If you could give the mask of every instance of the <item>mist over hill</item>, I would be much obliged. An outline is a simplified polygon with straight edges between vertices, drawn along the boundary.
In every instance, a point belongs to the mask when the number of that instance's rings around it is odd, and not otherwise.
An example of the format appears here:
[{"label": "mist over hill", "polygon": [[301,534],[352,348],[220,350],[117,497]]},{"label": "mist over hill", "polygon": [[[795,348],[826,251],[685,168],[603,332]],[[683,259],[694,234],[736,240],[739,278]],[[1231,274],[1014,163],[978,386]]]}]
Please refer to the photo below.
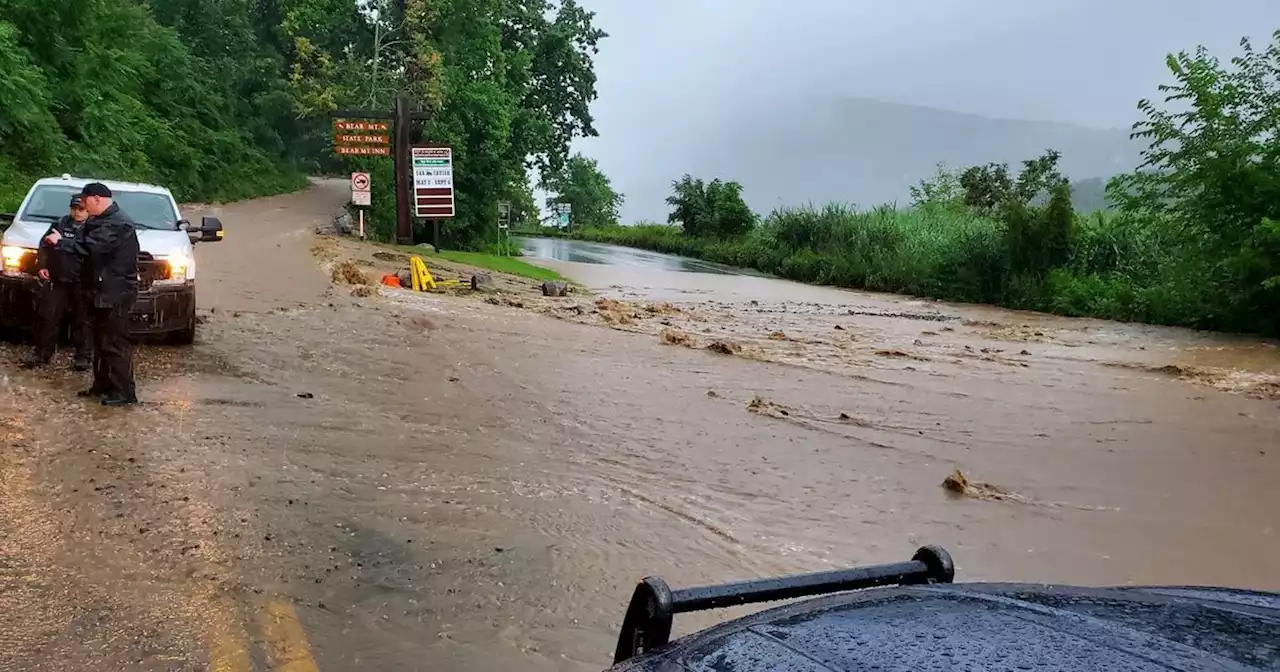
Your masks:
[{"label": "mist over hill", "polygon": [[[1099,129],[1063,123],[999,119],[918,106],[867,100],[847,100],[822,104],[771,105],[769,109],[745,109],[726,116],[724,121],[668,147],[652,148],[664,157],[661,161],[639,161],[608,169],[616,187],[626,195],[624,221],[665,220],[671,181],[686,173],[706,179],[717,178],[741,181],[748,204],[761,213],[779,206],[842,201],[868,207],[891,202],[907,205],[910,186],[933,173],[939,161],[955,168],[990,162],[1007,162],[1013,168],[1051,148],[1062,152],[1061,168],[1070,179],[1082,180],[1124,172],[1136,166],[1141,145],[1130,139],[1128,129]],[[653,170],[656,166],[668,168],[660,174]]]}]

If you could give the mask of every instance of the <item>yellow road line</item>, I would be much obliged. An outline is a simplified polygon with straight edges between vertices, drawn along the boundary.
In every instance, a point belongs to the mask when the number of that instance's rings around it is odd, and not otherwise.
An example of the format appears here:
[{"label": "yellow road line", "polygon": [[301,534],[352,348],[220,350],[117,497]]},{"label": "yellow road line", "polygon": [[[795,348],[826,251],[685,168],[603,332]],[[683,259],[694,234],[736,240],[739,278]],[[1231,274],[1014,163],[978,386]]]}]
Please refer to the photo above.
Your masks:
[{"label": "yellow road line", "polygon": [[285,602],[277,600],[268,603],[260,618],[260,623],[265,636],[268,658],[273,670],[280,672],[318,672],[318,668],[312,656],[307,639],[295,612],[291,605]]},{"label": "yellow road line", "polygon": [[215,608],[209,616],[210,620],[212,640],[210,648],[210,668],[212,672],[252,672],[253,668],[251,661],[247,635],[229,610]]}]

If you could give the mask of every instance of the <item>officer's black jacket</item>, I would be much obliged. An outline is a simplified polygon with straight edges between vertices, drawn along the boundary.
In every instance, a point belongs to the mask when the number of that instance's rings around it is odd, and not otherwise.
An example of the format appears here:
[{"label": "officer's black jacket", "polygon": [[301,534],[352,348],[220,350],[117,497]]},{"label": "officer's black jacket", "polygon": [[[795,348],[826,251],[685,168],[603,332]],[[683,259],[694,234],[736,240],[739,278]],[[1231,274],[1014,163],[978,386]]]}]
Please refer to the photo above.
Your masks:
[{"label": "officer's black jacket", "polygon": [[80,234],[84,225],[77,222],[69,215],[65,215],[50,226],[42,237],[37,254],[37,268],[49,271],[51,280],[58,282],[81,283],[82,258],[75,253],[64,248],[53,248],[43,238],[55,230],[66,240],[75,240]]},{"label": "officer's black jacket", "polygon": [[74,240],[63,238],[57,245],[57,249],[72,251],[84,259],[85,265],[83,276],[86,287],[93,298],[93,306],[101,308],[114,307],[127,297],[136,296],[138,277],[138,261],[139,245],[133,221],[114,202],[103,213],[88,220],[79,236]]}]

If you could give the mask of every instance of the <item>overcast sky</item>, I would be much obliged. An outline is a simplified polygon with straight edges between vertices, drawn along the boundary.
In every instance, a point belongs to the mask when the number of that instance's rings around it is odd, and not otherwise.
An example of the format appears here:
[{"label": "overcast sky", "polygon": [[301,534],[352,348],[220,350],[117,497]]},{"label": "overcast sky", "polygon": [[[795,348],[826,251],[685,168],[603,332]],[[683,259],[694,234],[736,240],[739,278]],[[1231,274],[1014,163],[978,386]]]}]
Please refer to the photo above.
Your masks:
[{"label": "overcast sky", "polygon": [[1099,127],[1126,127],[1134,121],[1137,99],[1156,95],[1155,86],[1166,80],[1165,53],[1204,44],[1227,59],[1238,52],[1237,41],[1246,34],[1261,40],[1280,27],[1280,0],[790,0],[579,0],[597,14],[597,25],[609,33],[596,62],[600,99],[592,106],[601,137],[580,141],[577,148],[598,159],[623,193],[638,174],[663,170],[662,147],[698,136],[730,115],[766,115],[787,103],[863,98],[924,105],[997,117],[1069,122]]}]

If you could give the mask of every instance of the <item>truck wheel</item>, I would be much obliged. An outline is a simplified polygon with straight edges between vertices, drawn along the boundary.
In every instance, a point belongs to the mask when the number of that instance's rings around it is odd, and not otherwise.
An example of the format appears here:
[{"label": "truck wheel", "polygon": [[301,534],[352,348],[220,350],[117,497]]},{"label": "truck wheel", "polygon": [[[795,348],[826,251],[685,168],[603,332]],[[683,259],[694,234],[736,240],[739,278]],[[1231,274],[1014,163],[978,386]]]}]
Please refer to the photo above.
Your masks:
[{"label": "truck wheel", "polygon": [[182,329],[171,334],[169,340],[170,344],[177,345],[191,345],[195,342],[197,321],[193,312],[188,325]]}]

